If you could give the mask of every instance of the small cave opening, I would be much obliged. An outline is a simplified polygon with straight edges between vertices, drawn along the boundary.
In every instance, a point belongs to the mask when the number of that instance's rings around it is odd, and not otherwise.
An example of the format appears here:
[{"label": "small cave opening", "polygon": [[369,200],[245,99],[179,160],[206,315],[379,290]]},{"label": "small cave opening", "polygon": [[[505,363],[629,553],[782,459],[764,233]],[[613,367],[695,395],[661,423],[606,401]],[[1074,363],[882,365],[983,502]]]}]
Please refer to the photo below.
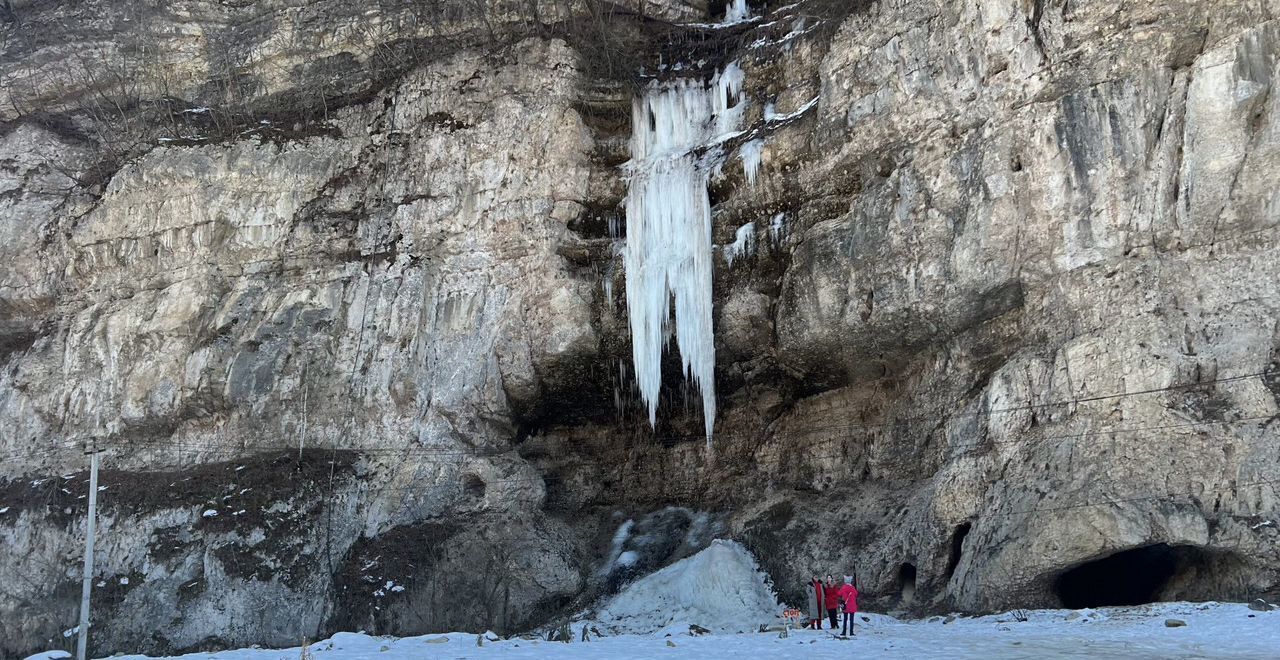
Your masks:
[{"label": "small cave opening", "polygon": [[479,476],[472,474],[466,474],[463,479],[463,485],[464,495],[470,498],[483,499],[486,491],[486,484]]},{"label": "small cave opening", "polygon": [[950,551],[946,574],[948,579],[953,575],[962,557],[964,541],[971,530],[971,522],[964,522],[956,527],[952,535],[950,547]]},{"label": "small cave opening", "polygon": [[912,563],[904,563],[899,567],[897,582],[900,600],[903,605],[909,604],[913,601],[916,589],[917,569]]},{"label": "small cave opening", "polygon": [[1161,543],[1118,552],[1083,564],[1064,572],[1056,581],[1054,590],[1064,607],[1074,609],[1113,606],[1131,606],[1156,602],[1174,577],[1188,553],[1197,553],[1196,548],[1176,547]]}]

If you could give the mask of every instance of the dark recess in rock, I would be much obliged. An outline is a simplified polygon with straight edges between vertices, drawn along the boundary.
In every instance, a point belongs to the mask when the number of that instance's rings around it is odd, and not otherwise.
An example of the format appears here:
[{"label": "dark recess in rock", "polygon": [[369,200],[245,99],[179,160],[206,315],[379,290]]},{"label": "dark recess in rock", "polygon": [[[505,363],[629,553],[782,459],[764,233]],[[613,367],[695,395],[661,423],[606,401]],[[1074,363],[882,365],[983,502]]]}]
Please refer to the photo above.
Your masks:
[{"label": "dark recess in rock", "polygon": [[1157,543],[1110,554],[1075,567],[1061,574],[1054,584],[1054,590],[1063,607],[1075,608],[1134,605],[1181,598],[1203,598],[1203,593],[1217,593],[1223,598],[1242,598],[1246,596],[1253,571],[1247,564],[1231,554],[1194,546]]},{"label": "dark recess in rock", "polygon": [[476,499],[483,499],[486,491],[486,486],[484,481],[478,475],[469,474],[464,476],[463,484],[464,490],[464,494],[468,497]]},{"label": "dark recess in rock", "polygon": [[964,542],[971,529],[971,522],[964,522],[956,527],[952,535],[947,567],[946,574],[948,579],[953,575],[962,557]]},{"label": "dark recess in rock", "polygon": [[1064,607],[1073,608],[1137,605],[1154,602],[1173,575],[1178,563],[1175,549],[1163,543],[1120,552],[1083,564],[1064,573],[1056,582],[1056,591]]},{"label": "dark recess in rock", "polygon": [[910,563],[903,563],[898,570],[898,584],[897,584],[900,606],[904,607],[908,607],[913,603],[916,591],[917,573],[916,567]]}]

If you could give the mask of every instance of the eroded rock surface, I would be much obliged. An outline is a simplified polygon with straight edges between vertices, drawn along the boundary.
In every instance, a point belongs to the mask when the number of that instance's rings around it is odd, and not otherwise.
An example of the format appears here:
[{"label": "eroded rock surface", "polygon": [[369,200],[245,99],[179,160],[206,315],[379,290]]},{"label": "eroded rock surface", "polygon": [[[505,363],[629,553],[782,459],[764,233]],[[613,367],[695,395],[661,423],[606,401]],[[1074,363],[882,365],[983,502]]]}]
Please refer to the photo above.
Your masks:
[{"label": "eroded rock surface", "polygon": [[[8,94],[0,134],[0,452],[0,533],[9,551],[0,563],[3,656],[59,644],[76,619],[86,442],[106,448],[93,647],[101,654],[296,642],[339,629],[399,633],[536,626],[611,588],[607,565],[620,524],[713,510],[793,600],[809,575],[856,571],[869,607],[921,611],[1050,606],[1083,596],[1071,579],[1149,564],[1151,598],[1241,598],[1280,585],[1277,508],[1280,341],[1277,234],[1277,9],[1273,2],[985,2],[961,6],[932,0],[754,5],[763,20],[726,28],[671,28],[662,21],[704,21],[717,3],[645,2],[603,15],[576,3],[527,4],[405,3],[359,13],[351,3],[13,3],[0,73]],[[616,76],[622,44],[643,43],[655,66],[694,52],[703,68],[735,58],[746,72],[746,133],[726,142],[726,164],[711,185],[718,245],[754,222],[755,250],[715,261],[718,420],[712,453],[705,450],[696,395],[682,387],[678,356],[668,355],[658,431],[651,431],[633,384],[621,258],[608,226],[619,226],[632,80]],[[135,73],[107,81],[49,71],[111,71],[79,64],[102,56]],[[651,563],[695,549],[670,534],[654,534]],[[737,152],[752,139],[762,144],[757,181],[748,184]],[[618,31],[582,32],[604,20]]]}]

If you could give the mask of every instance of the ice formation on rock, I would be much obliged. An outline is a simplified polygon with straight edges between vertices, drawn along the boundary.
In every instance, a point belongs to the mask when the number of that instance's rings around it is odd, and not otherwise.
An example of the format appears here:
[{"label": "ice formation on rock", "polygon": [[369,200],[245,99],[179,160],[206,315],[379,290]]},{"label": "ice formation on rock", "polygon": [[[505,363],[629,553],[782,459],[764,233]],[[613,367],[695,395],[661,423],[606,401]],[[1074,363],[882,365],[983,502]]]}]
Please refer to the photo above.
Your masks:
[{"label": "ice formation on rock", "polygon": [[739,154],[743,165],[744,175],[749,186],[754,186],[759,170],[761,162],[761,157],[764,144],[763,140],[757,139],[744,143],[739,149]]},{"label": "ice formation on rock", "polygon": [[611,543],[611,550],[608,558],[602,565],[600,571],[600,575],[608,575],[615,567],[624,551],[623,550],[624,544],[630,536],[632,528],[634,527],[634,520],[628,519],[617,529]]},{"label": "ice formation on rock", "polygon": [[769,233],[770,241],[775,245],[781,244],[785,236],[786,229],[785,222],[785,213],[780,212],[773,217],[770,224]]},{"label": "ice formation on rock", "polygon": [[748,222],[736,231],[734,242],[723,247],[723,255],[728,266],[732,266],[733,262],[740,257],[753,254],[755,250],[755,226],[754,222]]},{"label": "ice formation on rock", "polygon": [[626,288],[635,370],[641,396],[647,406],[651,425],[655,425],[661,380],[661,360],[671,319],[671,299],[675,301],[675,335],[685,375],[696,383],[702,396],[706,438],[710,442],[715,418],[714,345],[712,322],[712,264],[711,213],[707,185],[714,158],[703,157],[708,148],[718,153],[717,144],[738,128],[744,104],[739,101],[743,78],[740,68],[731,64],[708,83],[698,80],[678,80],[654,84],[633,103],[633,129],[626,210]]},{"label": "ice formation on rock", "polygon": [[731,0],[727,3],[724,23],[736,23],[750,18],[750,10],[746,0]]}]

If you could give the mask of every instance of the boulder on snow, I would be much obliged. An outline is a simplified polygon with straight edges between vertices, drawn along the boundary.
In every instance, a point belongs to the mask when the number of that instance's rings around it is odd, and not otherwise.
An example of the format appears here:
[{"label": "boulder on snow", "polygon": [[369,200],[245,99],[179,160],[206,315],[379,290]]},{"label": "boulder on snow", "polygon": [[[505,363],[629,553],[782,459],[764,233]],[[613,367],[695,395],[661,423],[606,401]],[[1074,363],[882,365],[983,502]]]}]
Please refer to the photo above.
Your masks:
[{"label": "boulder on snow", "polygon": [[1269,604],[1263,599],[1259,598],[1252,601],[1248,604],[1250,610],[1265,612],[1274,609],[1274,606]]},{"label": "boulder on snow", "polygon": [[1165,620],[1164,625],[1169,628],[1184,627],[1187,625],[1185,621],[1180,619],[1169,618]]}]

